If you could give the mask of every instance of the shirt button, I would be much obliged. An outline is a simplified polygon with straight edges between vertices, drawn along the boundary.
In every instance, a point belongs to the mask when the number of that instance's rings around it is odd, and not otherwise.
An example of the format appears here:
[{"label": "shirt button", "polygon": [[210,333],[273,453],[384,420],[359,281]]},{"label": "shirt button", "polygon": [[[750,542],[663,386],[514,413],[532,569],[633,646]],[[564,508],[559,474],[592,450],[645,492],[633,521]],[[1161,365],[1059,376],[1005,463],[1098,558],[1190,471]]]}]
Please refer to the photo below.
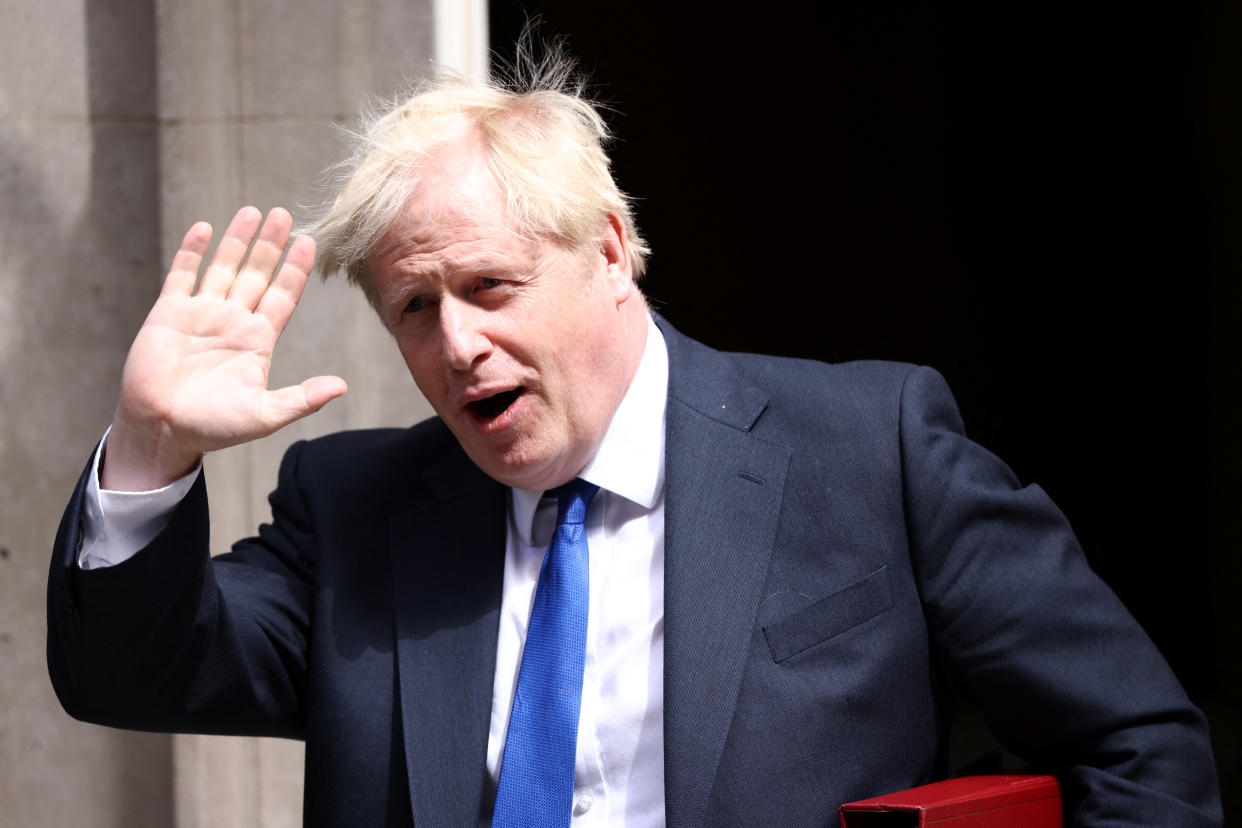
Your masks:
[{"label": "shirt button", "polygon": [[593,794],[589,791],[582,791],[576,795],[574,805],[574,815],[581,815],[590,810],[594,803]]}]

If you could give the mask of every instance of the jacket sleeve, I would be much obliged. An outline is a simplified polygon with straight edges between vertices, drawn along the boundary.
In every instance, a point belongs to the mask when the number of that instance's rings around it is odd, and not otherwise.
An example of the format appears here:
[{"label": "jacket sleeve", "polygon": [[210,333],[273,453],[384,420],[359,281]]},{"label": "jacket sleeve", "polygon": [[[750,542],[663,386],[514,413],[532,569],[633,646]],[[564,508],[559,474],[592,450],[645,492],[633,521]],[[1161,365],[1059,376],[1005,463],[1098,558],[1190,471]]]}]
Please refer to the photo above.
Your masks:
[{"label": "jacket sleeve", "polygon": [[929,369],[916,369],[905,379],[900,410],[903,489],[913,561],[933,642],[961,688],[980,706],[993,732],[1013,752],[1059,775],[1072,825],[1214,825],[1222,822],[1216,773],[1204,715],[1192,705],[1158,650],[1112,592],[1090,569],[1065,518],[1039,487],[1021,487],[1005,463],[965,438],[960,417],[943,379]]},{"label": "jacket sleeve", "polygon": [[262,527],[259,537],[238,544],[230,554],[211,559],[206,485],[201,474],[164,529],[147,547],[117,566],[85,571],[77,566],[87,468],[62,519],[56,538],[48,583],[48,665],[53,686],[65,710],[76,718],[110,726],[144,730],[303,737],[307,639],[314,575],[313,547],[296,481],[301,443],[290,449],[282,464],[278,489],[271,497],[274,523]]}]

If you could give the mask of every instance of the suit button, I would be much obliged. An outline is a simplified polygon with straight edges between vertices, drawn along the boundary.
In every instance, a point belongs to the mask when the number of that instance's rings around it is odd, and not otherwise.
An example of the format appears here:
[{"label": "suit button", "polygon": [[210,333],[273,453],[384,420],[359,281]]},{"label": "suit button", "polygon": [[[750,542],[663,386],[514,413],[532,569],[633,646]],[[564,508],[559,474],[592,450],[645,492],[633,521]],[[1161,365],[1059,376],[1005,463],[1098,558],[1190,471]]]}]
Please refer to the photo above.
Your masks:
[{"label": "suit button", "polygon": [[574,803],[574,815],[581,815],[590,810],[594,803],[593,794],[589,791],[581,791],[576,795]]}]

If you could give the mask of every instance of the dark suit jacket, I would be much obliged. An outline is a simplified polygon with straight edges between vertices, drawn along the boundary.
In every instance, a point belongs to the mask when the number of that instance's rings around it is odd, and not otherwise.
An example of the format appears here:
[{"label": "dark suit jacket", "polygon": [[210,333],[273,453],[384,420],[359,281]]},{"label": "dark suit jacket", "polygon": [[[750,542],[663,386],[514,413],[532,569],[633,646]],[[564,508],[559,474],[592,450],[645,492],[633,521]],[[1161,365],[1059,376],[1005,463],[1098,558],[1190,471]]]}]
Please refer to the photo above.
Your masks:
[{"label": "dark suit jacket", "polygon": [[[1084,821],[1112,818],[1148,825],[1212,824],[1220,818],[1215,776],[1205,724],[1154,647],[1109,590],[1090,571],[1064,518],[1039,488],[1021,486],[999,460],[965,438],[952,398],[936,373],[904,365],[867,363],[835,365],[713,352],[662,324],[671,355],[667,421],[664,722],[667,817],[670,825],[830,825],[840,803],[927,782],[943,772],[950,685],[979,703],[992,729],[1011,750],[1062,775],[1067,799]],[[319,825],[474,825],[482,800],[505,536],[506,490],[474,468],[445,427],[434,419],[409,429],[343,433],[290,448],[272,498],[273,522],[222,558],[208,559],[206,491],[201,479],[155,542],[123,565],[87,572],[77,570],[80,486],[60,527],[49,585],[49,664],[55,689],[75,717],[120,727],[283,736],[306,739],[306,822]]]}]

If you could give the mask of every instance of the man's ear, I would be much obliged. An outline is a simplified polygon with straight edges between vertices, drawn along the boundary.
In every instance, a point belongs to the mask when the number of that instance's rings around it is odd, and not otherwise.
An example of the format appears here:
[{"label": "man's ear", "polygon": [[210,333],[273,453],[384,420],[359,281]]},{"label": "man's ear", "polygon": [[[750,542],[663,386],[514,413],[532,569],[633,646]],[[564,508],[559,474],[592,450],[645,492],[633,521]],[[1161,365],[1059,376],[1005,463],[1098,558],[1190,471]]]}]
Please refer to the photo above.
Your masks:
[{"label": "man's ear", "polygon": [[604,277],[607,285],[618,305],[624,302],[637,292],[633,282],[632,271],[624,222],[618,213],[610,213],[607,218],[607,223],[598,243],[605,270]]}]

